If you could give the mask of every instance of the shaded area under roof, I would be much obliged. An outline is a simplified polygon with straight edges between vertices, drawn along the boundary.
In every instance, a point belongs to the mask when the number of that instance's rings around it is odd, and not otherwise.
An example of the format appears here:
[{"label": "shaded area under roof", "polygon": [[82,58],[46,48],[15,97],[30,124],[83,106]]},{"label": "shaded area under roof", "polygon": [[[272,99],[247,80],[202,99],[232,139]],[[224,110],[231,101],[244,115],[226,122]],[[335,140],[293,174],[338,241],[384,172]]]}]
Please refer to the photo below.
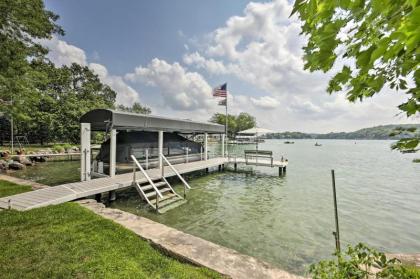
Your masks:
[{"label": "shaded area under roof", "polygon": [[80,123],[90,123],[92,131],[106,131],[112,128],[118,130],[152,131],[178,132],[181,133],[212,133],[223,134],[225,130],[224,126],[222,125],[212,123],[187,120],[150,115],[131,113],[106,109],[96,109],[88,112],[80,118]]}]

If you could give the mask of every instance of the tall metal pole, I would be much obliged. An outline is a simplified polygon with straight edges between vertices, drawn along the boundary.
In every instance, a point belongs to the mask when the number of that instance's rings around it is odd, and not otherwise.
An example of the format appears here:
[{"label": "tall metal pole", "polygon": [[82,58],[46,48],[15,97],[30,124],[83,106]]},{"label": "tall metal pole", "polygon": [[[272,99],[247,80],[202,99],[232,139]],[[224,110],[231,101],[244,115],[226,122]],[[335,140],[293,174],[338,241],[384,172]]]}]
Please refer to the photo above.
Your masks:
[{"label": "tall metal pole", "polygon": [[336,248],[337,252],[339,252],[341,251],[340,246],[340,237],[339,230],[338,215],[337,202],[336,191],[335,178],[335,174],[334,170],[331,170],[332,180],[333,195],[334,203],[335,217],[335,221],[336,231],[332,233],[335,237],[336,243]]},{"label": "tall metal pole", "polygon": [[[13,112],[11,112],[11,121],[10,119],[11,127],[11,153],[14,154],[14,125]],[[13,96],[10,102],[11,107],[12,105],[12,111],[13,109]]]},{"label": "tall metal pole", "polygon": [[227,152],[228,140],[229,140],[228,135],[228,99],[227,94],[228,94],[226,91],[226,110],[225,123],[225,127],[226,143],[226,150]]}]

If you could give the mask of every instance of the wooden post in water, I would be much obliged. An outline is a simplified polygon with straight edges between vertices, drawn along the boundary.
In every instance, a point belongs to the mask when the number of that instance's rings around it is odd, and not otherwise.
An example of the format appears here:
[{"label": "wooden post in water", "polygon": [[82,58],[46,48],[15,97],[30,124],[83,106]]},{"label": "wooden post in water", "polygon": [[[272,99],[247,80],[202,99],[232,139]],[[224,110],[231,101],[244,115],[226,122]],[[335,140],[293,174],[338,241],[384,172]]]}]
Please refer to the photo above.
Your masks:
[{"label": "wooden post in water", "polygon": [[340,246],[340,239],[339,228],[338,215],[337,202],[336,191],[335,178],[335,174],[334,170],[331,170],[332,180],[333,195],[334,203],[335,217],[335,221],[336,231],[332,233],[335,237],[336,245],[336,251],[339,252],[341,251]]}]

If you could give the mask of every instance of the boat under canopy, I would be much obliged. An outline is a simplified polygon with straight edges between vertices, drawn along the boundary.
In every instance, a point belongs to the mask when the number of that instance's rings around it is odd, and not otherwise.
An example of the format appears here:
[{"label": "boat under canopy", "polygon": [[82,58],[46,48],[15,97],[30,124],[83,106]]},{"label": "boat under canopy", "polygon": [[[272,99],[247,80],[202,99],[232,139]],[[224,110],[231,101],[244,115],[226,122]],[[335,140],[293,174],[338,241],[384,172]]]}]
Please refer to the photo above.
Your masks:
[{"label": "boat under canopy", "polygon": [[[140,131],[121,131],[116,135],[117,140],[116,159],[116,163],[126,163],[131,162],[130,156],[133,155],[139,160],[145,160],[147,156],[151,160],[158,157],[159,154],[158,149],[158,133],[154,132]],[[200,155],[203,149],[201,144],[188,139],[176,133],[165,133],[163,140],[163,153],[167,158],[182,156],[188,153],[190,162],[196,159],[200,159]],[[110,153],[110,138],[101,144],[100,152],[96,157],[96,161],[101,161],[105,163],[109,163]]]}]

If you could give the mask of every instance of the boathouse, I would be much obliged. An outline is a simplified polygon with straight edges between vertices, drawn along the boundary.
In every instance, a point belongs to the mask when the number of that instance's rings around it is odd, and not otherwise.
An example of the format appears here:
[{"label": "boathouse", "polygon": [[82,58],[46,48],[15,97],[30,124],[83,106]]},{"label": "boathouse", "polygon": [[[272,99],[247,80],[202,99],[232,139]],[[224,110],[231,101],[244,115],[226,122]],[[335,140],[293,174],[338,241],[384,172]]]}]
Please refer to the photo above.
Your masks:
[{"label": "boathouse", "polygon": [[[104,162],[107,166],[109,176],[115,176],[117,163],[123,163],[132,162],[131,155],[133,155],[147,168],[151,165],[163,169],[163,158],[159,155],[162,154],[172,163],[178,163],[187,155],[188,161],[202,160],[207,160],[208,156],[208,134],[220,134],[222,142],[222,157],[224,157],[224,147],[225,131],[223,125],[211,123],[149,115],[132,113],[105,109],[95,109],[84,114],[80,119],[81,127],[81,181],[88,180],[92,177],[91,164],[92,166],[90,140],[92,131],[101,131],[109,134],[108,140],[102,144],[99,154],[95,159],[100,162]],[[187,136],[192,137],[202,135],[204,139],[202,145],[193,141],[188,139]]]},{"label": "boathouse", "polygon": [[[226,156],[225,139],[225,126],[217,124],[188,120],[123,112],[105,109],[97,109],[88,112],[81,117],[81,181],[59,185],[16,195],[0,198],[0,208],[24,210],[65,202],[87,197],[94,196],[99,200],[104,194],[110,201],[115,200],[117,191],[131,187],[135,187],[142,199],[159,213],[163,213],[174,208],[186,202],[186,191],[191,188],[182,175],[200,170],[207,170],[214,167],[221,169],[227,164],[233,164],[235,170],[238,164],[242,164],[255,166],[278,167],[280,176],[285,173],[288,161],[282,159],[278,161],[274,160],[273,152],[260,150],[245,150],[244,157],[238,156]],[[93,131],[107,132],[108,138],[102,146],[99,154],[93,159],[108,164],[107,173],[92,180],[92,164],[91,135]],[[221,155],[209,159],[208,152],[208,135],[221,135]],[[183,184],[183,194],[176,193],[166,178],[177,177]],[[132,172],[116,174],[117,161],[121,163],[130,162]],[[202,143],[198,143],[193,140],[196,135],[202,137]],[[157,164],[148,169],[148,164],[153,162]]]}]

